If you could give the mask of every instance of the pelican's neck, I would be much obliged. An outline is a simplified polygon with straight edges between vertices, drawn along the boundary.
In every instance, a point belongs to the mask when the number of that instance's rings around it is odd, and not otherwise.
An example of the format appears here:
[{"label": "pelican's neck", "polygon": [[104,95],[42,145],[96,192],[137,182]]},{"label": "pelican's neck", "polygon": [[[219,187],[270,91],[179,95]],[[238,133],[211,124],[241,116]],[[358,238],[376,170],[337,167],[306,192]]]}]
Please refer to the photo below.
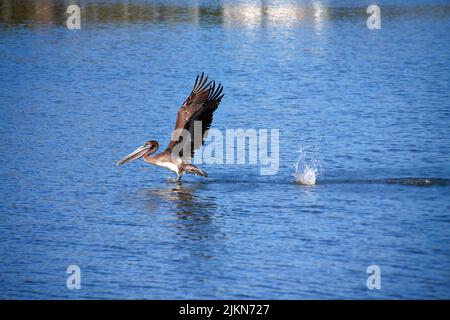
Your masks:
[{"label": "pelican's neck", "polygon": [[157,162],[157,158],[159,157],[156,156],[152,156],[149,154],[145,154],[143,157],[146,162],[151,164],[155,164]]}]

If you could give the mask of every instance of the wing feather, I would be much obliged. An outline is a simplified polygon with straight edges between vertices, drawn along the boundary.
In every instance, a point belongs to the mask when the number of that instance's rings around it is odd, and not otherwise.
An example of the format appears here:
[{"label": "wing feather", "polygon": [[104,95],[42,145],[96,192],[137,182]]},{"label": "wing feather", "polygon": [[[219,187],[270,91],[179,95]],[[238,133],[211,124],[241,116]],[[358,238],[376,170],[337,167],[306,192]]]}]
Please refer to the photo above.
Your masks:
[{"label": "wing feather", "polygon": [[[165,152],[171,152],[176,145],[179,151],[179,156],[186,160],[192,158],[196,150],[203,145],[206,131],[211,127],[214,112],[218,107],[224,94],[222,94],[223,88],[221,84],[216,85],[215,81],[208,81],[208,77],[204,73],[197,75],[195,83],[190,94],[183,104],[178,112],[175,128],[170,142]],[[188,130],[191,138],[184,141],[180,129]],[[201,137],[197,137],[200,131],[195,133],[194,126],[197,121],[201,123]],[[186,144],[190,139],[190,154],[183,154],[183,150],[186,146]]]}]

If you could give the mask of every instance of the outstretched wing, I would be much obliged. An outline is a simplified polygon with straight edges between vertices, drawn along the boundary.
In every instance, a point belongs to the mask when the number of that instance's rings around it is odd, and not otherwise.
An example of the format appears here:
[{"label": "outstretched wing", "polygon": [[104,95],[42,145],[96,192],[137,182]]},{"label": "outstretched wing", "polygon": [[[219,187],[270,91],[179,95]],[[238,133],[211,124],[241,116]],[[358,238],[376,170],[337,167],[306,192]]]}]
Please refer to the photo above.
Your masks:
[{"label": "outstretched wing", "polygon": [[[193,157],[196,150],[203,145],[206,131],[210,128],[213,118],[213,113],[218,107],[223,96],[222,92],[223,88],[220,83],[216,88],[216,83],[213,81],[208,82],[208,77],[203,74],[197,76],[194,86],[189,96],[185,101],[178,112],[175,128],[173,132],[171,140],[166,151],[171,152],[176,148],[178,155],[184,159],[189,159]],[[183,150],[190,150],[190,154],[183,154]],[[189,138],[185,138],[183,135],[189,134]],[[190,143],[190,149],[188,148],[187,143]]]}]

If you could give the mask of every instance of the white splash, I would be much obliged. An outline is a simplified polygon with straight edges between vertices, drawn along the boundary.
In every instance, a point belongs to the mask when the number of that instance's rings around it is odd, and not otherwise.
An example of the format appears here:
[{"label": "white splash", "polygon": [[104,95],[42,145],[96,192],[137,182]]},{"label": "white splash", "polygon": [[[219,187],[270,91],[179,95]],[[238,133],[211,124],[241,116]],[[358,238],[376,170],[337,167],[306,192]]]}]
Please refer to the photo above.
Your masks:
[{"label": "white splash", "polygon": [[315,185],[318,176],[320,171],[318,163],[314,160],[308,160],[307,155],[307,151],[309,147],[306,147],[298,151],[300,155],[297,161],[294,165],[295,170],[293,175],[295,183],[306,185]]}]

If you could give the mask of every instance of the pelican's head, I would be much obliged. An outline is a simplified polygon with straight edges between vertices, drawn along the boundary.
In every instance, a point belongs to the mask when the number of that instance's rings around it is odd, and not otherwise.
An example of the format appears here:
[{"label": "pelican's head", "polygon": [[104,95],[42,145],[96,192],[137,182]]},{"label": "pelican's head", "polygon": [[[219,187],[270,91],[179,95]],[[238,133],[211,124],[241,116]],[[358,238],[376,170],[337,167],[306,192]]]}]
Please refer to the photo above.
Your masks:
[{"label": "pelican's head", "polygon": [[140,158],[145,155],[148,155],[154,153],[158,150],[159,144],[157,141],[152,140],[147,142],[125,157],[119,161],[115,164],[116,166],[121,165],[129,161],[133,161]]}]

